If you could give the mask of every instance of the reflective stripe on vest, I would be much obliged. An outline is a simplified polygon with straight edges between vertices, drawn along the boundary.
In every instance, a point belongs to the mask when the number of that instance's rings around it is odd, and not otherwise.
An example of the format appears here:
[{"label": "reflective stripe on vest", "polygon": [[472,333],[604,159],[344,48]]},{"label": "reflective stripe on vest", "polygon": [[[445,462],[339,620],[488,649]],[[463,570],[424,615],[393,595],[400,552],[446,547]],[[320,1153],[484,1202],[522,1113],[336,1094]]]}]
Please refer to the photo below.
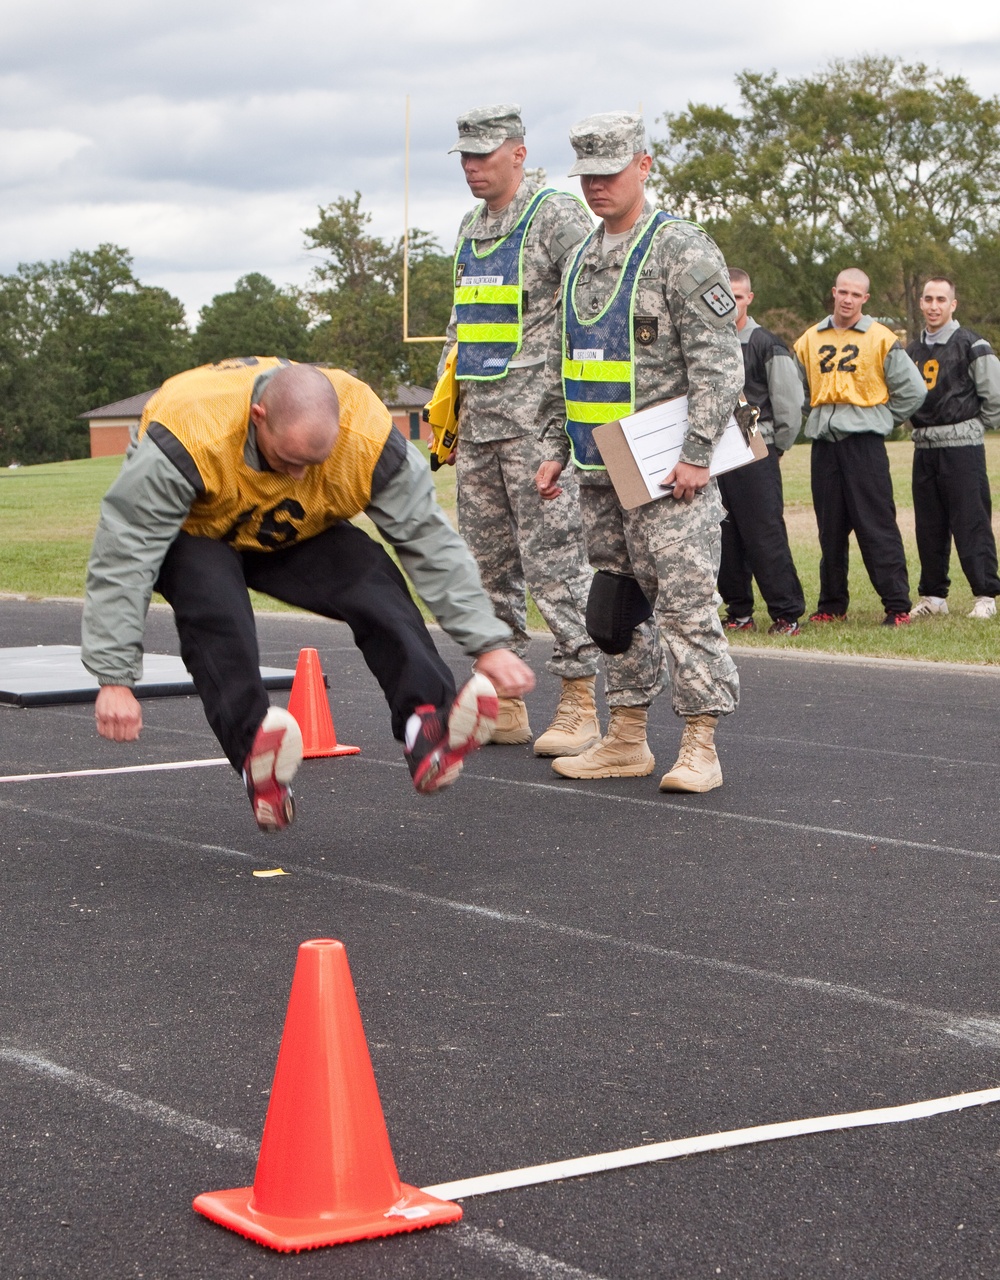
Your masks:
[{"label": "reflective stripe on vest", "polygon": [[575,306],[575,288],[585,252],[597,236],[603,234],[603,227],[598,227],[581,246],[566,277],[564,300],[564,349],[562,373],[567,418],[566,427],[575,466],[588,470],[603,470],[603,463],[593,439],[593,427],[628,415],[634,408],[635,386],[633,313],[640,272],[651,250],[656,233],[665,222],[679,219],[660,210],[651,215],[629,252],[612,295],[601,313],[590,320],[580,319]]},{"label": "reflective stripe on vest", "polygon": [[466,236],[459,245],[454,262],[454,303],[456,314],[458,351],[456,366],[456,379],[495,380],[506,376],[508,363],[521,347],[523,332],[523,249],[529,226],[542,203],[557,192],[547,187],[534,195],[521,217],[509,233],[481,255],[476,249],[474,240]]}]

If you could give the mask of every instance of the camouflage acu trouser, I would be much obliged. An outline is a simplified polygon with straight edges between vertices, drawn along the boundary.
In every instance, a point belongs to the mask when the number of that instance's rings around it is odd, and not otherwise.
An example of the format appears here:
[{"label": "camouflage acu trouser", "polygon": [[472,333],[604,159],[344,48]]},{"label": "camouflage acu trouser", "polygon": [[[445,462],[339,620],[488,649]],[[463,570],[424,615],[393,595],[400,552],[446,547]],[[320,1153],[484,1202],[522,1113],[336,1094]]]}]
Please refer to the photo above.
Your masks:
[{"label": "camouflage acu trouser", "polygon": [[672,704],[675,713],[684,717],[701,714],[726,715],[734,711],[739,699],[739,679],[717,611],[721,601],[715,589],[721,550],[720,523],[724,514],[714,481],[688,504],[665,497],[632,510],[623,510],[605,473],[589,473],[579,489],[591,567],[635,576],[654,609],[654,617],[635,630],[631,646],[624,654],[605,656],[606,688],[608,706],[646,706],[664,689],[667,649],[673,665]]},{"label": "camouflage acu trouser", "polygon": [[526,586],[552,633],[555,649],[546,669],[562,678],[577,678],[597,673],[598,651],[585,630],[584,615],[592,576],[585,554],[576,482],[571,475],[560,499],[543,503],[534,485],[535,472],[548,453],[532,436],[483,443],[459,442],[457,464],[459,529],[477,561],[484,587],[499,618],[510,626],[514,636],[512,648],[522,659],[527,654]]}]

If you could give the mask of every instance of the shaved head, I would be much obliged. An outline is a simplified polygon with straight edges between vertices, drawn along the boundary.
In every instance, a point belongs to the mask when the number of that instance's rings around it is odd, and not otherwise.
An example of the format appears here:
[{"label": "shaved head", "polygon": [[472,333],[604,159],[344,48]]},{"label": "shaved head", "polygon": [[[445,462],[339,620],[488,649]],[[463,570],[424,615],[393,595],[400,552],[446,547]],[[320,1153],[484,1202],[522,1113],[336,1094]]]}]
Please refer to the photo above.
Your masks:
[{"label": "shaved head", "polygon": [[270,468],[300,480],[308,467],[325,461],[335,446],[339,428],[339,401],[333,383],[318,369],[309,365],[291,365],[280,369],[269,380],[258,403],[251,406],[251,417],[256,425],[258,449]]},{"label": "shaved head", "polygon": [[727,266],[732,292],[737,305],[737,311],[735,319],[737,331],[742,332],[746,325],[748,309],[754,298],[749,274],[739,267]]},{"label": "shaved head", "polygon": [[309,365],[292,365],[282,368],[269,380],[261,397],[261,403],[266,407],[271,428],[281,434],[289,425],[309,423],[329,428],[331,421],[335,428],[339,420],[339,401],[332,383],[319,369]]},{"label": "shaved head", "polygon": [[835,288],[847,283],[860,286],[861,290],[866,294],[870,293],[870,280],[866,273],[858,268],[847,268],[839,273],[835,283]]},{"label": "shaved head", "polygon": [[835,327],[842,328],[854,327],[859,321],[865,304],[870,296],[870,278],[858,268],[847,268],[839,273],[832,291],[833,301],[833,319]]}]

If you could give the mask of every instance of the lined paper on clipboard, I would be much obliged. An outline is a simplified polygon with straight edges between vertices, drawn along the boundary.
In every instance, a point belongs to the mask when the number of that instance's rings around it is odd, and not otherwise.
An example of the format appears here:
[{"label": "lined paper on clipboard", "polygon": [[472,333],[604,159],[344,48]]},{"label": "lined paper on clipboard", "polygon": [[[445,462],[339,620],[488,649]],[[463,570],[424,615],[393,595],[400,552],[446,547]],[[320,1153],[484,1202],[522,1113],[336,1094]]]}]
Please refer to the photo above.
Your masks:
[{"label": "lined paper on clipboard", "polygon": [[[662,481],[673,469],[679,460],[688,424],[688,398],[684,396],[652,406],[620,420],[620,426],[651,500],[667,496],[669,492],[660,487]],[[757,456],[748,444],[736,420],[733,416],[712,455],[710,474],[715,476],[755,461]]]}]

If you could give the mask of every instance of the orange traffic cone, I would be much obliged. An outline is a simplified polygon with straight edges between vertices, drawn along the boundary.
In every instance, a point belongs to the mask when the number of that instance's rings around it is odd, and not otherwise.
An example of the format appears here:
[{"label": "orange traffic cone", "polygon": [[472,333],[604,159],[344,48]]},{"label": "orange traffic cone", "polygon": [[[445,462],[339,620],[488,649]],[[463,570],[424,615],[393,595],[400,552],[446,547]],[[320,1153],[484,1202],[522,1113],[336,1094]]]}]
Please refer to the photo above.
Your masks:
[{"label": "orange traffic cone", "polygon": [[303,739],[303,758],[329,757],[360,754],[360,747],[338,744],[318,653],[315,648],[304,648],[300,652],[287,709],[300,726]]},{"label": "orange traffic cone", "polygon": [[276,1250],[293,1251],[410,1231],[461,1219],[462,1207],[401,1183],[394,1163],[344,946],[338,941],[317,938],[300,946],[253,1186],[201,1194],[193,1202],[194,1209],[220,1224]]}]

